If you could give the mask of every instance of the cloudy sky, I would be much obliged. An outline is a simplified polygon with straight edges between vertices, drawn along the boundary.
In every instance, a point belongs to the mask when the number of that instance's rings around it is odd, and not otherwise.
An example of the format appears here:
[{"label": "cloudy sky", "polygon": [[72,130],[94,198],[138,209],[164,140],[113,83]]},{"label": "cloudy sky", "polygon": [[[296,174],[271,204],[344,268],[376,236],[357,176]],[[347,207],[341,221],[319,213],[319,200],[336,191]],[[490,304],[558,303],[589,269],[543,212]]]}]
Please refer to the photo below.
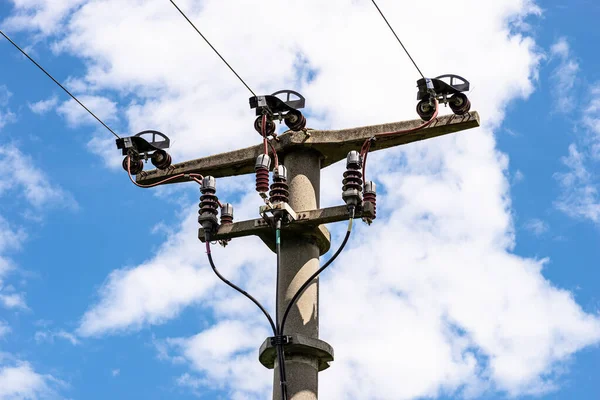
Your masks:
[{"label": "cloudy sky", "polygon": [[[369,227],[359,223],[345,252],[321,280],[321,338],[334,345],[337,360],[320,377],[320,392],[323,399],[519,398],[594,399],[600,391],[597,372],[600,367],[600,275],[598,271],[600,210],[600,60],[593,50],[600,39],[600,5],[591,1],[470,0],[378,1],[426,76],[456,73],[471,81],[470,101],[481,117],[483,127],[371,155],[370,175],[380,187],[377,222]],[[123,171],[113,137],[2,38],[0,45],[0,339],[0,399],[269,399],[273,374],[258,363],[257,349],[270,332],[259,310],[213,277],[197,237],[198,187],[192,183],[149,190],[133,187]],[[258,143],[248,92],[166,0],[6,0],[0,2],[0,26],[123,137],[150,128],[170,135],[175,163]],[[268,94],[284,88],[299,90],[307,99],[308,127],[333,129],[415,119],[415,81],[420,77],[368,0],[291,1],[179,0],[179,4],[257,93]],[[225,249],[215,249],[215,257],[224,274],[243,285],[271,310],[274,302],[274,256],[257,239],[236,239]],[[235,204],[237,219],[256,217],[260,199],[253,190],[252,176],[218,180],[220,197]],[[324,206],[341,204],[341,164],[323,170],[321,201]],[[334,248],[340,242],[345,226],[330,225]]]}]

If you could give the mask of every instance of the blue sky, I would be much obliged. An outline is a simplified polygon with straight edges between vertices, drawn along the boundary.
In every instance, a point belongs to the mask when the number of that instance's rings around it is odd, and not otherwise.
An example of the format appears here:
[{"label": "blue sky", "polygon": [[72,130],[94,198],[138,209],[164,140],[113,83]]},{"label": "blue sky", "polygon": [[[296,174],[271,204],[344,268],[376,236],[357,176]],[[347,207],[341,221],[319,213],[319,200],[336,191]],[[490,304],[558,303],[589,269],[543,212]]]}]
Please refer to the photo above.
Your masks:
[{"label": "blue sky", "polygon": [[[473,109],[481,113],[483,128],[372,155],[370,174],[381,188],[377,223],[356,228],[349,249],[321,284],[321,337],[336,348],[336,362],[321,377],[321,396],[333,399],[501,398],[597,399],[600,389],[596,375],[600,365],[599,228],[600,220],[600,60],[594,52],[600,33],[595,27],[600,7],[592,1],[500,1],[485,6],[476,1],[430,2],[433,7],[381,0],[380,4],[426,74],[458,73],[471,80]],[[120,167],[121,160],[110,133],[86,116],[46,77],[4,40],[0,40],[0,158],[3,162],[0,183],[0,399],[165,399],[269,399],[272,373],[259,366],[256,353],[268,330],[259,312],[213,279],[195,235],[198,190],[194,183],[148,191],[133,187]],[[0,3],[0,26],[123,136],[154,128],[172,137],[175,162],[258,143],[247,92],[165,0],[124,3],[111,0],[14,0]],[[181,5],[258,93],[294,88],[307,96],[309,127],[334,129],[414,118],[416,73],[369,2],[333,1],[325,5],[309,0],[301,7],[292,2],[236,3],[236,12],[226,2],[181,0]],[[273,256],[254,239],[244,239],[215,254],[225,272],[273,308]],[[236,204],[236,219],[255,217],[260,201],[249,177],[219,180],[221,197]],[[323,205],[340,204],[341,164],[323,171]],[[455,36],[423,31],[421,20],[425,14],[435,23],[462,20],[451,29]],[[393,358],[359,349],[375,336],[378,343],[392,343]],[[254,31],[252,15],[262,15],[263,30],[279,33],[267,47],[260,30]],[[278,15],[288,10],[307,26],[282,21]],[[331,226],[335,247],[345,227]],[[210,348],[215,339],[224,347]],[[387,386],[400,381],[402,389]]]}]

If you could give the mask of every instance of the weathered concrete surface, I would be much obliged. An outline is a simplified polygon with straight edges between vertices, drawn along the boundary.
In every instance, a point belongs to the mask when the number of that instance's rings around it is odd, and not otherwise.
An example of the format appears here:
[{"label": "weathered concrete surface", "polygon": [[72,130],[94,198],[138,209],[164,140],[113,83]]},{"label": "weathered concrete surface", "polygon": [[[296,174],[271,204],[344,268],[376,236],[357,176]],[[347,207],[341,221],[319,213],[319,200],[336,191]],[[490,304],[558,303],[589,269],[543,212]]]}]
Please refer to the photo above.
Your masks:
[{"label": "weathered concrete surface", "polygon": [[[375,135],[385,132],[412,129],[422,124],[421,120],[406,121],[372,126],[331,131],[311,130],[307,133],[290,131],[279,136],[279,141],[274,141],[274,145],[278,153],[282,156],[299,148],[310,148],[317,151],[323,155],[322,168],[344,159],[350,150],[359,150],[365,140]],[[136,181],[141,184],[149,184],[154,183],[162,179],[182,173],[195,173],[217,177],[222,177],[254,173],[254,166],[257,156],[263,153],[262,144],[255,146],[172,165],[171,169],[165,171],[157,170],[144,171],[136,176]],[[477,127],[480,125],[478,112],[471,112],[463,116],[448,115],[440,117],[429,126],[417,132],[380,138],[371,148],[372,152],[396,146]],[[173,180],[168,183],[185,182],[186,178],[178,180]]]},{"label": "weathered concrete surface", "polygon": [[[309,237],[291,234],[281,238],[281,260],[280,281],[277,289],[280,303],[276,305],[279,319],[281,319],[289,302],[300,287],[319,267],[319,247]],[[295,210],[313,210],[319,208],[321,154],[312,150],[298,150],[285,156],[284,161],[288,171],[290,194],[289,205]],[[319,359],[311,354],[294,354],[286,358],[286,367],[289,400],[316,400],[318,395],[318,381]],[[310,338],[319,339],[318,299],[318,279],[306,289],[291,310],[286,321],[286,332],[291,335],[298,334]],[[274,370],[274,383],[273,400],[281,399],[278,366]]]}]

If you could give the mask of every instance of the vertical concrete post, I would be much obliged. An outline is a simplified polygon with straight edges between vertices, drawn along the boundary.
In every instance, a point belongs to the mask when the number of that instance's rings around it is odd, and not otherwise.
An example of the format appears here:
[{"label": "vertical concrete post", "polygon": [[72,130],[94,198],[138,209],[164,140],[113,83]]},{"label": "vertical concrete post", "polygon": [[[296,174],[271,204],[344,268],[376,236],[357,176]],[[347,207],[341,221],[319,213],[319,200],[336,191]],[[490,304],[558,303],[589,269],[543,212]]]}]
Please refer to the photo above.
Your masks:
[{"label": "vertical concrete post", "polygon": [[[280,302],[277,306],[281,318],[289,302],[299,288],[319,267],[319,249],[310,238],[283,234],[281,245],[281,261],[280,284],[278,290]],[[290,193],[289,205],[296,211],[319,209],[321,154],[309,149],[301,149],[285,155],[284,163],[288,170]],[[295,355],[286,358],[286,370],[289,400],[316,400],[318,396],[318,360],[314,357]],[[318,282],[314,282],[302,295],[292,309],[286,322],[285,334],[299,334],[313,338],[319,338],[319,320],[318,311],[319,289]],[[276,363],[274,370],[274,383],[273,400],[281,400],[278,367]]]}]

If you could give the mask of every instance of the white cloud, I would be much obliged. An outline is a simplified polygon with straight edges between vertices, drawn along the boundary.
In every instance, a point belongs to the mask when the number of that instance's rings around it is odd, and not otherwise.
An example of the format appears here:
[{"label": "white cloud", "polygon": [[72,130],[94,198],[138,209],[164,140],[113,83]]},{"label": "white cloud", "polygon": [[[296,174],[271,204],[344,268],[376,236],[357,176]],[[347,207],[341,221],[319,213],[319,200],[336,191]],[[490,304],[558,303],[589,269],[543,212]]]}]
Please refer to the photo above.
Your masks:
[{"label": "white cloud", "polygon": [[567,172],[556,173],[555,176],[561,186],[563,193],[556,203],[557,208],[573,217],[588,219],[596,223],[600,222],[600,195],[598,192],[598,182],[588,170],[586,166],[586,155],[580,152],[575,144],[569,145],[569,155],[562,158],[562,162],[568,168]]},{"label": "white cloud", "polygon": [[9,123],[16,122],[16,115],[9,109],[7,107],[10,98],[12,94],[5,85],[0,85],[0,130]]},{"label": "white cloud", "polygon": [[[563,191],[555,203],[558,209],[575,218],[586,219],[596,223],[600,223],[600,176],[596,172],[600,166],[600,102],[599,98],[600,92],[600,83],[592,84],[587,94],[588,102],[581,107],[584,111],[577,125],[579,135],[576,141],[569,146],[568,155],[561,160],[567,171],[561,171],[554,175]],[[552,49],[562,56],[569,53],[568,41],[562,39]]]},{"label": "white cloud", "polygon": [[52,184],[44,172],[35,166],[33,159],[29,156],[23,153],[16,147],[10,145],[0,147],[0,162],[11,167],[0,170],[0,195],[11,189],[18,189],[29,203],[36,208],[50,205],[64,207],[77,208],[77,204],[71,195],[56,185]]},{"label": "white cloud", "polygon": [[533,233],[534,235],[539,236],[545,233],[549,230],[549,228],[548,224],[544,221],[540,219],[535,218],[531,218],[533,219],[529,219],[524,225],[524,228],[529,231]]},{"label": "white cloud", "polygon": [[63,330],[53,331],[48,330],[46,331],[37,331],[34,336],[34,338],[37,343],[41,343],[45,342],[54,343],[54,340],[57,338],[65,340],[69,342],[74,346],[80,343],[76,336],[74,334],[67,332]]},{"label": "white cloud", "polygon": [[[178,378],[177,382],[178,386],[186,386],[198,391],[206,387],[217,389],[223,386],[223,382],[231,380],[235,381],[235,389],[238,393],[256,393],[265,392],[271,387],[272,381],[268,374],[261,373],[259,369],[255,368],[257,343],[261,343],[270,334],[263,328],[248,325],[240,321],[225,320],[190,338],[167,339],[167,345],[172,351],[182,354],[183,358],[191,364],[193,369],[202,376],[202,379],[186,373]],[[221,362],[227,359],[231,362]]]},{"label": "white cloud", "polygon": [[52,96],[53,97],[33,103],[28,104],[30,110],[36,114],[44,114],[52,110],[57,106],[58,102],[58,97]]},{"label": "white cloud", "polygon": [[596,161],[600,161],[600,83],[597,83],[591,87],[589,97],[590,95],[590,100],[585,110],[583,118],[583,125],[586,129],[587,137],[583,139],[584,144],[589,150],[590,156]]},{"label": "white cloud", "polygon": [[15,362],[14,365],[0,365],[0,399],[7,400],[31,399],[31,400],[54,399],[59,399],[56,390],[61,387],[65,387],[65,383],[56,379],[50,375],[43,375],[36,372],[28,362]]},{"label": "white cloud", "polygon": [[0,339],[4,338],[7,334],[11,332],[11,328],[10,327],[5,321],[1,321],[0,319]]},{"label": "white cloud", "polygon": [[[231,289],[221,287],[220,283],[207,265],[204,253],[199,246],[197,236],[197,210],[185,206],[186,216],[176,233],[169,235],[167,241],[153,258],[134,268],[129,268],[113,271],[100,291],[100,300],[84,314],[77,333],[84,336],[94,336],[108,332],[140,327],[149,324],[160,324],[176,316],[184,306],[194,303],[205,302],[225,291],[227,298]],[[263,252],[257,252],[254,256],[235,251],[228,255],[224,269],[230,276],[245,264],[254,265],[258,268],[264,264],[265,258]],[[244,215],[238,206],[235,214]],[[253,310],[251,306],[241,307],[245,310]],[[217,249],[216,254],[222,253]]]},{"label": "white cloud", "polygon": [[[321,336],[336,348],[336,359],[330,371],[320,376],[323,398],[395,399],[433,397],[441,393],[481,395],[485,390],[499,390],[514,396],[545,392],[561,385],[555,372],[575,352],[600,340],[600,320],[582,311],[569,293],[555,287],[542,276],[543,261],[512,255],[515,244],[507,170],[508,158],[496,151],[493,130],[501,125],[508,102],[532,93],[540,57],[533,39],[510,29],[540,11],[530,0],[487,1],[418,2],[407,8],[399,1],[380,4],[426,74],[460,73],[478,86],[470,95],[473,107],[482,114],[484,128],[370,155],[370,173],[385,190],[379,200],[381,215],[371,229],[358,228],[349,250],[322,281]],[[225,57],[258,93],[269,93],[284,87],[296,88],[308,98],[310,127],[344,127],[414,118],[415,72],[371,4],[346,0],[290,2],[272,1],[237,3],[235,13],[221,2],[181,3]],[[166,1],[127,2],[108,0],[88,2],[69,19],[57,49],[85,59],[88,70],[80,80],[92,90],[110,90],[135,98],[124,107],[131,133],[151,126],[169,134],[176,144],[171,151],[177,161],[257,143],[245,90]],[[113,271],[99,291],[99,300],[85,312],[77,333],[88,336],[129,330],[174,319],[184,307],[194,304],[215,315],[216,322],[192,338],[164,339],[161,353],[187,363],[195,373],[180,376],[179,385],[202,391],[203,380],[233,391],[232,397],[266,396],[273,377],[256,360],[256,350],[266,335],[257,326],[261,314],[248,302],[217,281],[208,268],[196,236],[195,210],[185,208],[186,215],[154,256],[139,265]],[[273,259],[257,240],[235,240],[227,249],[214,252],[225,275],[246,287],[272,309]],[[322,173],[322,204],[340,203],[340,164]],[[422,16],[427,14],[429,26],[445,26],[448,20],[462,20],[466,9],[474,17],[453,27],[451,35],[422,29]],[[233,347],[208,347],[213,337],[233,337],[240,332],[247,334]],[[254,193],[241,201],[245,216],[260,203]],[[257,28],[253,15],[261,15],[261,30]],[[263,32],[276,32],[266,44]],[[291,15],[297,23],[276,16]],[[456,45],[467,37],[469,45]],[[309,82],[307,69],[315,73]]]},{"label": "white cloud", "polygon": [[27,236],[22,228],[15,229],[0,215],[0,304],[9,309],[27,309],[24,293],[17,293],[13,287],[9,285],[5,285],[5,281],[7,276],[16,269],[14,265],[4,254],[8,252],[20,249]]},{"label": "white cloud", "polygon": [[[10,309],[28,309],[25,298],[25,295],[22,293],[0,293],[0,302],[5,308]],[[0,287],[0,290],[3,290],[5,288]]]},{"label": "white cloud", "polygon": [[[78,95],[78,99],[99,118],[108,124],[113,121],[117,121],[117,106],[115,102],[100,96]],[[73,99],[69,99],[57,107],[57,111],[66,119],[68,124],[73,127],[78,127],[84,124],[96,126],[98,123],[86,110]]]},{"label": "white cloud", "polygon": [[70,10],[83,2],[85,0],[53,0],[50,2],[42,0],[10,0],[13,4],[14,8],[13,14],[1,22],[5,29],[38,30],[45,34],[56,32],[59,30],[61,20],[65,18]]},{"label": "white cloud", "polygon": [[576,83],[577,75],[580,69],[578,62],[573,59],[570,51],[570,47],[566,38],[561,38],[551,46],[551,55],[555,58],[559,58],[559,64],[552,73],[552,91],[555,98],[555,106],[556,110],[562,113],[569,113],[573,111],[577,104],[574,87]]},{"label": "white cloud", "polygon": [[111,371],[111,375],[114,377],[118,376],[120,373],[120,369],[112,369]]}]

